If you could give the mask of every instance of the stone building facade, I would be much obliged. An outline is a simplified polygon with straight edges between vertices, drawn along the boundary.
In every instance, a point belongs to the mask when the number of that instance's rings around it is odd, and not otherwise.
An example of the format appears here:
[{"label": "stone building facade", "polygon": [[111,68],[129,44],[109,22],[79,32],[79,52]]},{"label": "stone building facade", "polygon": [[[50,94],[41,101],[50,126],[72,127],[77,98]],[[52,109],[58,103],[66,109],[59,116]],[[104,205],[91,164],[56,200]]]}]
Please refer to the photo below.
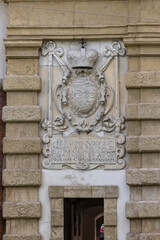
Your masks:
[{"label": "stone building facade", "polygon": [[[160,240],[160,165],[159,161],[160,153],[160,73],[159,69],[160,57],[159,47],[160,43],[160,2],[155,0],[6,0],[3,4],[7,4],[9,12],[7,34],[4,43],[6,49],[7,69],[3,81],[3,89],[6,93],[6,105],[3,109],[3,120],[5,124],[5,136],[3,140],[4,167],[3,172],[4,195],[3,200],[3,218],[5,219],[4,240],[38,240],[99,239],[99,224],[104,223],[104,240],[122,239],[133,240]],[[87,224],[92,224],[92,228],[88,234],[86,229]]]}]

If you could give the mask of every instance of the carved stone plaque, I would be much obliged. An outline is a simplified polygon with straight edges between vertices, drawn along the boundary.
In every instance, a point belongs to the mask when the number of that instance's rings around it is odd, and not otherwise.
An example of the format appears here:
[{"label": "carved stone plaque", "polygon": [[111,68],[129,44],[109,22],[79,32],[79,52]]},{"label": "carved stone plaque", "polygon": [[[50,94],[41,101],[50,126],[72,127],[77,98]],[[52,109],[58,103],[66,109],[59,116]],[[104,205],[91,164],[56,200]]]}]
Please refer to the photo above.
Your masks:
[{"label": "carved stone plaque", "polygon": [[[42,127],[45,131],[42,138],[44,143],[43,150],[43,154],[44,158],[42,162],[43,167],[49,169],[62,169],[69,168],[83,170],[88,170],[97,168],[104,169],[122,169],[125,165],[125,161],[123,158],[125,154],[125,150],[124,145],[125,141],[125,137],[122,131],[125,127],[125,118],[120,114],[121,110],[120,103],[120,86],[119,61],[120,57],[125,56],[126,51],[120,42],[116,41],[109,45],[105,44],[100,53],[95,49],[84,46],[84,41],[81,42],[81,46],[74,48],[70,47],[64,51],[61,47],[60,49],[55,42],[50,41],[45,44],[41,56],[48,60],[46,65],[48,69],[47,82],[47,86],[48,91],[47,96],[47,115],[42,123]],[[106,71],[112,62],[114,63],[112,78],[113,86],[109,85],[109,80]],[[53,67],[55,60],[57,65]],[[57,69],[60,72],[57,74]]]}]

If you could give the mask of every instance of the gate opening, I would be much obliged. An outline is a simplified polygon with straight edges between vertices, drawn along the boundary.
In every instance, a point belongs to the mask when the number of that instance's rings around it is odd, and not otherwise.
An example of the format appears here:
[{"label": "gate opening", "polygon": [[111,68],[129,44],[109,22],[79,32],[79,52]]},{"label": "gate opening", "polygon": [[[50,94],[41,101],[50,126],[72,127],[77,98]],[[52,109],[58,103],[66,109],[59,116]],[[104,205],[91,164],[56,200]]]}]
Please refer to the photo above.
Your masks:
[{"label": "gate opening", "polygon": [[65,198],[64,201],[64,240],[86,240],[91,239],[96,240],[100,240],[100,229],[102,225],[104,222],[104,199],[102,198]]}]

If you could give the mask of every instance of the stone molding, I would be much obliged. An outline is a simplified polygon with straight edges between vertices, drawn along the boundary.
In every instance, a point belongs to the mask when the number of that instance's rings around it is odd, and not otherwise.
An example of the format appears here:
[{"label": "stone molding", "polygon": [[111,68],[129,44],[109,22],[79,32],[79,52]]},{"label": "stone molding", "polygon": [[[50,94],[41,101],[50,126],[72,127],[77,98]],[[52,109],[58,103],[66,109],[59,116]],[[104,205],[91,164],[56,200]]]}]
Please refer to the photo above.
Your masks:
[{"label": "stone molding", "polygon": [[51,235],[51,239],[56,240],[64,239],[64,203],[63,205],[64,198],[104,198],[104,221],[105,231],[108,237],[104,239],[116,239],[117,237],[117,199],[119,194],[118,193],[118,186],[73,186],[75,187],[69,186],[49,186],[49,196],[51,200],[51,229],[52,233]]},{"label": "stone molding", "polygon": [[159,88],[160,86],[160,71],[140,71],[138,72],[128,72],[126,75],[125,79],[126,83],[126,87],[127,89],[134,88]]},{"label": "stone molding", "polygon": [[37,75],[6,75],[3,81],[3,90],[8,92],[13,91],[39,91],[41,90],[41,86],[40,77]]},{"label": "stone molding", "polygon": [[26,106],[5,106],[3,109],[2,113],[3,117],[3,121],[6,122],[40,122],[41,120],[41,109],[40,107],[35,105],[36,106],[28,106],[24,105]]},{"label": "stone molding", "polygon": [[7,187],[16,186],[40,186],[41,184],[41,170],[37,169],[4,169],[3,172],[3,186]]},{"label": "stone molding", "polygon": [[3,236],[3,240],[42,240],[42,238],[40,234],[29,234],[25,235],[27,234],[22,235],[18,234],[6,234]]},{"label": "stone molding", "polygon": [[9,138],[5,137],[3,141],[3,153],[6,154],[39,154],[41,151],[41,139],[37,137],[33,138]]},{"label": "stone molding", "polygon": [[40,203],[32,202],[5,202],[3,205],[3,216],[5,219],[22,218],[40,218],[41,216],[41,207]]},{"label": "stone molding", "polygon": [[141,185],[147,186],[148,185],[160,185],[160,169],[154,168],[156,169],[146,169],[142,168],[144,169],[128,169],[126,173],[126,181],[128,185],[136,186]]},{"label": "stone molding", "polygon": [[159,218],[160,214],[160,202],[158,201],[145,201],[133,202],[131,201],[126,203],[126,217],[130,219],[141,218]]},{"label": "stone molding", "polygon": [[129,120],[136,120],[141,119],[139,120],[147,119],[145,120],[152,119],[160,119],[160,103],[140,103],[138,104],[130,104],[126,105],[126,119]]}]

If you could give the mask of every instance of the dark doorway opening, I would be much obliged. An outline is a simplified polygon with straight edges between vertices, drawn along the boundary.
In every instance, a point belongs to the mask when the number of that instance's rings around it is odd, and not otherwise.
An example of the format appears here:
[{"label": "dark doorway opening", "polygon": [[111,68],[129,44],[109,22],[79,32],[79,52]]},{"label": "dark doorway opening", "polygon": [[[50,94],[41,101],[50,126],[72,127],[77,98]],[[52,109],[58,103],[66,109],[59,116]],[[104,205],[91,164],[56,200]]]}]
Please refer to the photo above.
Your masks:
[{"label": "dark doorway opening", "polygon": [[95,240],[99,240],[100,238],[100,228],[101,226],[104,222],[104,199],[100,198],[77,199],[77,198],[71,199],[73,198],[65,198],[64,201],[64,240],[89,240],[87,239]]}]

